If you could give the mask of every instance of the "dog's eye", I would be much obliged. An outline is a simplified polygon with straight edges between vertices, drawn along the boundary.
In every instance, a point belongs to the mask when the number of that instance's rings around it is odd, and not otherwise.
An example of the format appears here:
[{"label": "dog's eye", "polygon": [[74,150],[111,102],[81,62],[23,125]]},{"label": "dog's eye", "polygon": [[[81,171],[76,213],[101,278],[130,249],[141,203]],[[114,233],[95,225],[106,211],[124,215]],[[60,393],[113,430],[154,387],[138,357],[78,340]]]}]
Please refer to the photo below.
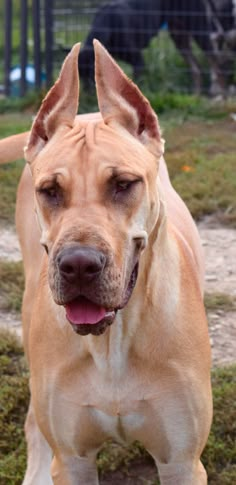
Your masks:
[{"label": "dog's eye", "polygon": [[139,184],[142,180],[141,178],[133,179],[118,179],[118,178],[114,181],[113,190],[113,199],[116,203],[127,204],[131,203],[132,200],[135,195],[136,191],[135,189]]},{"label": "dog's eye", "polygon": [[128,180],[130,181],[117,181],[116,184],[116,192],[119,192],[128,191],[135,182],[136,181],[132,181]]},{"label": "dog's eye", "polygon": [[127,192],[131,190],[133,188],[140,182],[142,182],[142,178],[137,178],[135,179],[117,179],[115,183],[116,191],[117,192]]},{"label": "dog's eye", "polygon": [[41,189],[41,191],[40,192],[44,194],[46,196],[50,198],[55,198],[57,195],[57,191],[55,187],[51,187],[49,188],[45,188]]},{"label": "dog's eye", "polygon": [[44,197],[45,201],[49,204],[56,206],[60,204],[62,197],[62,193],[61,188],[57,185],[54,185],[50,186],[40,187],[37,191],[38,193]]}]

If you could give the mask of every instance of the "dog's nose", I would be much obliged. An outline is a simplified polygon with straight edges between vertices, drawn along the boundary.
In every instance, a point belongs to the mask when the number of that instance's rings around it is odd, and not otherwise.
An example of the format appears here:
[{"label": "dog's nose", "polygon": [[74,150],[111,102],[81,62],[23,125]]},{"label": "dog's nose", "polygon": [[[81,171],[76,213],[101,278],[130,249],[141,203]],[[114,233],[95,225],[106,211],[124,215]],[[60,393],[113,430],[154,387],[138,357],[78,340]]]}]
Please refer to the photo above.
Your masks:
[{"label": "dog's nose", "polygon": [[106,261],[106,257],[103,252],[97,250],[90,247],[84,247],[65,248],[60,254],[58,258],[58,262],[60,273],[68,282],[72,283],[79,280],[81,284],[82,283],[86,283],[98,277],[102,272],[104,268]]}]

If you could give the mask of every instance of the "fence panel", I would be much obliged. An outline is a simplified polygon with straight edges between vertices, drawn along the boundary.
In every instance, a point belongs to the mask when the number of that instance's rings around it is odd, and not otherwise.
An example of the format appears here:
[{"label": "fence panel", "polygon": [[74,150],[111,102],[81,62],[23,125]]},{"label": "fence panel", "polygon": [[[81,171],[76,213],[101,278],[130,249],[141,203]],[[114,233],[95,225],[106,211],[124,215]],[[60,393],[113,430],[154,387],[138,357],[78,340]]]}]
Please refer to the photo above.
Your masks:
[{"label": "fence panel", "polygon": [[5,33],[0,38],[0,49],[3,61],[0,64],[0,92],[3,95],[11,95],[24,96],[29,89],[40,89],[42,84],[51,85],[53,77],[53,57],[52,53],[53,49],[53,18],[52,14],[53,0],[6,0],[0,4],[0,23],[2,20],[2,27],[1,32]]},{"label": "fence panel", "polygon": [[93,76],[93,69],[92,38],[97,37],[120,62],[125,62],[128,74],[139,82],[143,83],[147,89],[154,90],[197,92],[211,92],[215,94],[235,83],[236,19],[236,9],[234,0],[109,0],[105,2],[101,0],[67,0],[55,0],[53,16],[55,49],[58,53],[55,64],[60,60],[64,52],[68,50],[74,42],[83,41],[86,45],[80,60],[81,76],[87,85]]},{"label": "fence panel", "polygon": [[[18,66],[20,73],[19,89],[15,92],[22,96],[31,86],[39,88],[43,82],[50,86],[58,71],[62,61],[73,44],[80,41],[84,44],[80,58],[80,75],[83,83],[86,87],[93,84],[94,72],[94,61],[92,45],[92,37],[98,38],[118,61],[131,77],[149,91],[205,92],[215,93],[230,90],[234,93],[236,78],[235,60],[236,42],[236,11],[235,0],[106,0],[13,0],[4,0],[0,6],[0,13],[3,23],[4,36],[0,37],[0,47],[4,61],[0,66],[0,78],[1,90],[7,95],[14,93],[14,85],[12,68]],[[31,66],[33,70],[33,82],[28,82],[27,68]]]}]

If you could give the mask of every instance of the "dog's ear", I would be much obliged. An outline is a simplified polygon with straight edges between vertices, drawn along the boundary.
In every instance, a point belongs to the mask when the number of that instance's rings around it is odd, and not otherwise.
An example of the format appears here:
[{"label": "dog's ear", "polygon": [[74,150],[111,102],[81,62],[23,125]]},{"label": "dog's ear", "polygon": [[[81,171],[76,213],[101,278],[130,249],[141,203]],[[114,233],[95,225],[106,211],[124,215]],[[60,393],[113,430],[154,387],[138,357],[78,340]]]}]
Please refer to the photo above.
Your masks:
[{"label": "dog's ear", "polygon": [[79,84],[78,63],[78,57],[80,45],[79,43],[75,44],[63,63],[59,77],[44,99],[33,123],[28,143],[25,149],[25,157],[28,162],[31,162],[37,154],[43,147],[55,132],[59,126],[67,125],[72,126],[78,110]]},{"label": "dog's ear", "polygon": [[136,85],[128,78],[99,41],[94,39],[95,61],[95,74],[97,94],[99,108],[105,123],[111,125],[118,125],[123,127],[144,144],[148,144],[152,140],[161,141],[161,133],[157,117],[148,100],[143,95]]}]

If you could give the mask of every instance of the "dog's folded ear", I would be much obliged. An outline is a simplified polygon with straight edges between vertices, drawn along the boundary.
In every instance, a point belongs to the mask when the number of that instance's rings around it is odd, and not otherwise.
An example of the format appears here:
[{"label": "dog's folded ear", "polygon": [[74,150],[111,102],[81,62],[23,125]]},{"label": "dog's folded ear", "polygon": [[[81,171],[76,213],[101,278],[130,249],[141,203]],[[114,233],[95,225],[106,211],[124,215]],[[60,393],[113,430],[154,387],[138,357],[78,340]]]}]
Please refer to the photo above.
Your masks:
[{"label": "dog's folded ear", "polygon": [[157,117],[148,100],[143,95],[137,86],[129,79],[118,65],[96,38],[94,41],[95,59],[95,74],[97,94],[99,108],[105,123],[113,126],[118,125],[124,128],[137,138],[144,144],[148,144],[152,140],[161,141],[161,133]]},{"label": "dog's folded ear", "polygon": [[25,149],[25,157],[28,162],[31,162],[55,132],[58,127],[65,125],[72,126],[78,110],[79,84],[78,65],[78,56],[80,47],[79,43],[75,44],[63,63],[59,77],[45,98],[33,123],[28,143]]}]

